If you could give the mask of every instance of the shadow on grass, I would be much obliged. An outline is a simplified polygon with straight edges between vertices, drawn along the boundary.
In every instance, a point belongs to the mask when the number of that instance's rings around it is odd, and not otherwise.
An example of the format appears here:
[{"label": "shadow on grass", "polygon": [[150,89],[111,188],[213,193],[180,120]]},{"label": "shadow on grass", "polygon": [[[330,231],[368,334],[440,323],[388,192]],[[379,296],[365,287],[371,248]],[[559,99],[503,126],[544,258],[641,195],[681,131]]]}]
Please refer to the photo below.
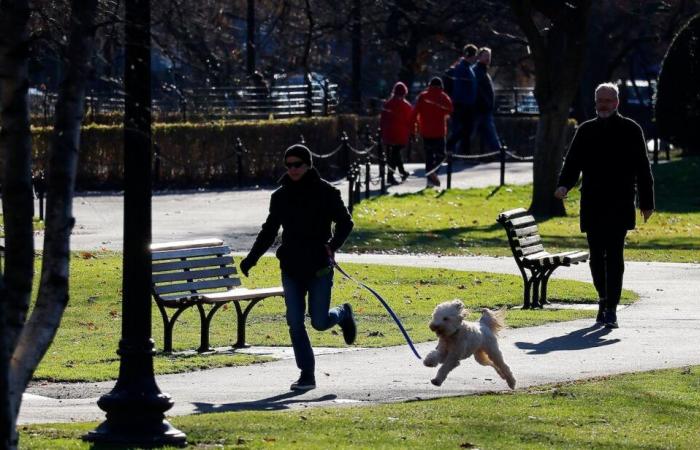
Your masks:
[{"label": "shadow on grass", "polygon": [[575,350],[581,350],[589,348],[605,346],[617,343],[621,339],[604,339],[604,336],[610,333],[611,329],[605,328],[599,325],[594,325],[589,327],[574,331],[563,336],[558,336],[547,339],[539,343],[516,342],[515,346],[523,350],[528,350],[527,354],[535,355],[540,354],[545,354],[556,351]]},{"label": "shadow on grass", "polygon": [[192,403],[196,406],[196,413],[214,413],[234,411],[272,411],[289,409],[290,405],[297,403],[310,403],[331,401],[338,397],[334,394],[329,394],[314,398],[296,399],[294,398],[309,392],[307,391],[290,391],[275,396],[247,402],[232,403],[226,404],[216,404],[196,402]]}]

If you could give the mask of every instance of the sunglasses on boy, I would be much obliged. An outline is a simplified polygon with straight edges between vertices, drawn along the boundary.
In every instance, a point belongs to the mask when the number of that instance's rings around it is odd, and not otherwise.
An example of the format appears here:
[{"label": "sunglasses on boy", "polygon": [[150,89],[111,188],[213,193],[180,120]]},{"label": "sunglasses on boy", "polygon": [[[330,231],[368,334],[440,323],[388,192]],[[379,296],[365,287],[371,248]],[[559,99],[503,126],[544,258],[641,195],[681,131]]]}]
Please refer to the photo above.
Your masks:
[{"label": "sunglasses on boy", "polygon": [[295,161],[293,162],[285,162],[285,166],[289,169],[294,168],[300,168],[305,165],[305,162],[301,161]]}]

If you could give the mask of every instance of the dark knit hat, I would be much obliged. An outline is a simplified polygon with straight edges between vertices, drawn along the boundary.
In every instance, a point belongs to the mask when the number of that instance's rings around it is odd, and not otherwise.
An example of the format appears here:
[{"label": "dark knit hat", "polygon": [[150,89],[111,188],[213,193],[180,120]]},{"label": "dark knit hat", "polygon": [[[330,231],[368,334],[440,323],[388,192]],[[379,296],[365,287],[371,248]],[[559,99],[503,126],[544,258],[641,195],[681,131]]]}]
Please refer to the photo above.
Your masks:
[{"label": "dark knit hat", "polygon": [[298,158],[302,160],[307,166],[312,167],[312,156],[311,152],[307,146],[300,144],[294,144],[286,149],[284,155],[284,161],[288,157],[293,156]]},{"label": "dark knit hat", "polygon": [[429,83],[429,86],[434,87],[438,87],[443,88],[443,82],[441,78],[436,76],[431,79]]}]

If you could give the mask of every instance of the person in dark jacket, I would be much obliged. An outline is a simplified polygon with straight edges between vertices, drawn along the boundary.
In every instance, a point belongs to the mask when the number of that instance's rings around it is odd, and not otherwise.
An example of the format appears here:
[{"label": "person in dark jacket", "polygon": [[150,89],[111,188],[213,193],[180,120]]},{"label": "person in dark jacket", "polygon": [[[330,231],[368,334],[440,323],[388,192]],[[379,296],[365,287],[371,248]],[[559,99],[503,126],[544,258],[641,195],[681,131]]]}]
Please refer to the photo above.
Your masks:
[{"label": "person in dark jacket", "polygon": [[501,143],[496,129],[494,117],[495,105],[495,93],[493,83],[488,71],[491,61],[491,49],[484,47],[479,50],[477,57],[477,62],[474,66],[474,71],[477,82],[477,92],[475,106],[475,115],[474,132],[478,133],[483,144],[487,146],[489,151],[500,151],[501,147]]},{"label": "person in dark jacket", "polygon": [[[312,155],[307,147],[297,144],[285,150],[284,159],[288,171],[281,179],[281,186],[271,196],[269,214],[249,253],[240,263],[240,269],[245,276],[274,241],[281,225],[282,230],[282,243],[275,254],[279,260],[286,307],[286,318],[297,365],[301,372],[299,379],[291,385],[291,390],[307,390],[315,388],[315,359],[305,326],[306,297],[308,293],[308,310],[313,328],[322,332],[336,325],[341,326],[345,342],[349,345],[355,341],[356,326],[351,305],[347,303],[330,309],[334,254],[342,245],[353,228],[353,221],[341,198],[340,191],[324,180],[312,165]],[[335,224],[334,232],[331,224]]]},{"label": "person in dark jacket", "polygon": [[463,56],[448,69],[445,74],[445,86],[451,86],[446,91],[452,100],[454,109],[450,124],[450,134],[447,144],[448,151],[455,153],[459,141],[459,153],[468,155],[475,116],[475,106],[477,91],[477,84],[473,66],[477,59],[478,48],[472,44],[466,44],[463,50]]},{"label": "person in dark jacket", "polygon": [[619,104],[618,89],[615,84],[605,83],[598,86],[595,92],[597,118],[582,123],[577,130],[566,157],[554,196],[563,200],[582,174],[580,212],[580,229],[587,234],[590,253],[589,263],[594,285],[599,295],[599,308],[596,322],[611,328],[618,328],[616,310],[620,299],[624,269],[624,242],[627,231],[635,228],[635,197],[637,196],[642,217],[646,223],[654,210],[654,195],[653,178],[648,160],[646,143],[640,126],[634,121],[619,114],[617,108]]}]

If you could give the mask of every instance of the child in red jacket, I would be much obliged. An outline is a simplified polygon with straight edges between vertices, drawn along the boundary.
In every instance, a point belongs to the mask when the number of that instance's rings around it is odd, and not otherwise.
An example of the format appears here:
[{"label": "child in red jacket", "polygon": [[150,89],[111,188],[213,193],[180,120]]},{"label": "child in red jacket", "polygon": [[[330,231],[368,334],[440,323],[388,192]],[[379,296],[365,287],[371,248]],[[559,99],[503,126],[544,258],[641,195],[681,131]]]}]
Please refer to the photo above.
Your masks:
[{"label": "child in red jacket", "polygon": [[417,122],[419,132],[423,138],[425,155],[425,168],[428,179],[427,186],[440,186],[440,181],[437,174],[441,162],[445,152],[445,139],[447,132],[447,120],[453,110],[453,106],[449,97],[443,90],[443,82],[439,77],[435,77],[430,80],[429,87],[418,95],[414,111],[414,118],[412,122]]},{"label": "child in red jacket", "polygon": [[388,179],[388,183],[392,185],[400,184],[395,177],[396,172],[400,173],[403,182],[409,175],[404,167],[401,153],[401,149],[408,145],[411,130],[413,111],[413,107],[405,98],[407,91],[407,87],[403,82],[398,82],[393,86],[392,95],[383,105],[380,120],[380,125],[382,136],[382,142],[386,147],[388,155],[388,164],[389,170]]}]

